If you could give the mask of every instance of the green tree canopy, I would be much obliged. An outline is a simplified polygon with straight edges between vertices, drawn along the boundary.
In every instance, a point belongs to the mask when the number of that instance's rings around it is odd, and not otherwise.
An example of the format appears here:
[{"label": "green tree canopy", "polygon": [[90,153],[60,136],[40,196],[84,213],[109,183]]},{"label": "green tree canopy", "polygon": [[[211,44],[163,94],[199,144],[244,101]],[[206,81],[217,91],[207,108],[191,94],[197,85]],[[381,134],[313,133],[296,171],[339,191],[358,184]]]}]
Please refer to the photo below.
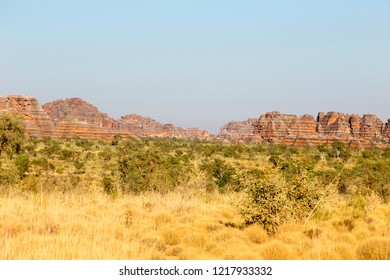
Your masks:
[{"label": "green tree canopy", "polygon": [[24,138],[24,130],[21,124],[21,119],[16,115],[12,115],[6,114],[4,115],[0,115],[0,156],[4,152],[8,153],[11,155],[14,153],[20,153],[21,149]]}]

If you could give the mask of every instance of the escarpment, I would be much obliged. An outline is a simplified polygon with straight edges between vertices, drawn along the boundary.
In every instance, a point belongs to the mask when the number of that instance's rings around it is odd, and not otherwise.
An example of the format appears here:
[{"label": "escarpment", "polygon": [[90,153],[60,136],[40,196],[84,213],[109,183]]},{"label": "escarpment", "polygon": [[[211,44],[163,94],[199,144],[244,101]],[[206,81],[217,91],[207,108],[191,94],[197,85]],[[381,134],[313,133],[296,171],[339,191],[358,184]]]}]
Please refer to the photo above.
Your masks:
[{"label": "escarpment", "polygon": [[[0,113],[16,113],[22,118],[22,122],[28,135],[39,138],[47,137],[58,138],[107,139],[112,139],[115,135],[147,137],[163,137],[193,139],[206,139],[213,137],[208,131],[197,128],[183,128],[170,124],[163,124],[151,118],[132,114],[126,115],[118,119],[113,118],[101,112],[93,105],[79,98],[70,98],[46,103],[41,107],[35,97],[18,95],[12,95],[5,97],[0,97]],[[225,142],[248,143],[257,143],[266,142],[298,146],[312,146],[342,142],[351,147],[363,148],[372,147],[386,147],[390,140],[390,118],[385,124],[374,114],[365,114],[361,117],[357,114],[346,114],[338,112],[319,112],[317,117],[307,114],[300,116],[289,114],[285,114],[275,111],[263,114],[258,119],[252,118],[241,122],[237,121],[232,121],[222,127],[217,138]]]},{"label": "escarpment", "polygon": [[51,119],[45,110],[44,111],[35,98],[29,96],[11,95],[7,97],[0,97],[0,113],[16,113],[20,115],[27,134],[38,138],[49,137],[58,137],[57,132],[55,127]]},{"label": "escarpment", "polygon": [[[275,111],[261,115],[254,124],[253,132],[249,135],[247,130],[243,133],[238,133],[236,127],[240,127],[239,122],[234,122],[234,126],[230,125],[231,123],[221,127],[220,138],[233,141],[258,142],[266,141],[278,144],[283,144],[299,146],[312,146],[322,144],[329,144],[339,141],[353,147],[362,147],[385,146],[389,143],[390,137],[390,127],[389,123],[383,123],[376,115],[368,114],[363,115],[362,117],[356,114],[346,114],[337,112],[319,113],[316,119],[311,115],[298,116],[289,114],[282,114],[279,112]],[[245,121],[241,123],[242,128],[248,122]]]},{"label": "escarpment", "polygon": [[27,134],[39,138],[47,137],[58,138],[106,139],[112,139],[115,135],[128,136],[159,137],[164,137],[197,139],[205,139],[211,136],[208,131],[195,128],[184,128],[178,127],[172,124],[162,124],[148,117],[144,117],[132,114],[116,119],[111,117],[106,114],[101,112],[93,105],[79,98],[71,98],[50,102],[45,104],[41,107],[36,99],[30,96],[15,95],[11,95],[7,97],[0,97],[0,113],[18,113],[22,120]]},{"label": "escarpment", "polygon": [[251,137],[253,134],[254,129],[258,119],[252,118],[246,120],[241,122],[239,121],[233,121],[221,127],[220,130],[218,137],[219,138],[223,140],[235,141],[242,140],[246,137]]}]

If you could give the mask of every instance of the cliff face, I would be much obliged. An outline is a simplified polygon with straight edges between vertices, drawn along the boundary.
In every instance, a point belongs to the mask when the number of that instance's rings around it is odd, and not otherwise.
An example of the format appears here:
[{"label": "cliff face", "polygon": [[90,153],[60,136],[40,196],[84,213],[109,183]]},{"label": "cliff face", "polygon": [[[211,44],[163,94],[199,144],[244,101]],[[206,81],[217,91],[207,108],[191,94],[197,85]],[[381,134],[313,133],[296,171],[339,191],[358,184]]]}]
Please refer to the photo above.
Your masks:
[{"label": "cliff face", "polygon": [[[51,102],[46,104],[41,107],[35,98],[29,96],[11,95],[7,97],[0,97],[0,113],[8,113],[17,112],[23,119],[23,123],[28,134],[35,137],[40,138],[48,136],[54,138],[64,137],[68,138],[99,139],[110,139],[118,134],[122,136],[167,137],[197,139],[205,139],[211,137],[207,131],[196,128],[185,129],[171,124],[162,124],[150,118],[132,114],[116,119],[110,117],[106,114],[102,113],[94,106],[78,98],[73,98]],[[248,142],[255,143],[266,141],[278,144],[285,144],[299,146],[309,146],[332,143],[336,141],[340,141],[354,147],[386,146],[390,140],[390,119],[384,124],[376,115],[366,114],[362,116],[355,114],[350,115],[337,112],[319,113],[316,119],[310,115],[299,116],[279,113],[275,111],[261,115],[258,119],[251,119],[241,122],[231,122],[221,127],[219,139],[237,142]]]},{"label": "cliff face", "polygon": [[316,133],[316,124],[313,116],[309,115],[305,115],[300,117],[293,115],[282,114],[278,112],[274,111],[261,116],[260,117],[255,125],[254,134],[257,134],[266,139],[279,138],[295,138],[298,136],[313,137]]},{"label": "cliff face", "polygon": [[390,139],[390,119],[387,120],[389,121],[385,124],[383,132],[383,137]]},{"label": "cliff face", "polygon": [[210,136],[207,131],[196,128],[192,128],[186,129],[174,126],[173,124],[162,124],[150,118],[136,115],[128,115],[118,119],[111,118],[106,114],[102,113],[94,106],[78,98],[71,98],[63,100],[58,100],[45,104],[41,107],[36,99],[30,96],[11,95],[7,97],[0,97],[0,113],[9,113],[16,112],[22,117],[24,126],[28,135],[40,138],[48,136],[54,138],[60,138],[105,139],[111,139],[116,135],[127,136],[164,137],[189,138],[199,138],[204,139]]},{"label": "cliff face", "polygon": [[[278,144],[283,144],[299,146],[309,146],[332,143],[336,141],[340,141],[354,147],[384,146],[390,139],[390,130],[389,123],[383,124],[379,118],[375,115],[367,114],[362,117],[356,114],[351,115],[335,112],[319,113],[316,119],[310,115],[297,116],[295,115],[283,114],[276,111],[261,115],[254,125],[254,129],[250,135],[247,130],[243,133],[237,133],[239,126],[234,122],[221,127],[220,138],[236,141],[243,140],[246,142],[257,142],[266,141]],[[247,122],[241,122],[241,127]]]},{"label": "cliff face", "polygon": [[255,126],[257,122],[257,119],[253,118],[251,118],[241,122],[237,121],[233,121],[221,127],[218,137],[219,138],[223,140],[235,141],[239,141],[240,140],[244,137],[253,135],[253,133]]},{"label": "cliff face", "polygon": [[17,112],[23,119],[23,124],[26,130],[27,134],[38,138],[49,137],[57,137],[57,133],[54,125],[51,119],[48,114],[44,111],[35,98],[28,96],[11,95],[7,97],[0,97],[0,113],[8,113]]},{"label": "cliff face", "polygon": [[77,137],[89,139],[97,139],[112,138],[116,133],[123,136],[130,135],[148,137],[165,137],[188,138],[199,138],[203,139],[209,137],[209,132],[194,128],[186,129],[174,126],[173,124],[162,124],[148,117],[144,117],[133,114],[127,115],[118,119],[111,118],[106,114],[102,113],[94,106],[78,98],[71,98],[63,100],[58,100],[42,105],[52,119],[55,124],[57,130],[60,137]]}]

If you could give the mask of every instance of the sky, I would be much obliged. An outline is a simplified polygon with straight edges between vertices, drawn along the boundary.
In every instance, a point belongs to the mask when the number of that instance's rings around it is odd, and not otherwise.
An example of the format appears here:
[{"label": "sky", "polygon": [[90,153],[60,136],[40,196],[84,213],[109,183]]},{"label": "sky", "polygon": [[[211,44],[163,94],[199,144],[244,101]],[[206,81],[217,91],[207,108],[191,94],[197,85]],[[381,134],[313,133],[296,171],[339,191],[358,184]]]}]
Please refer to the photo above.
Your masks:
[{"label": "sky", "polygon": [[376,114],[385,122],[390,116],[390,0],[235,0],[164,0],[92,1],[84,0],[42,1],[0,0],[0,95],[5,96],[14,93],[34,96],[42,104],[58,99],[80,97],[115,118],[132,113],[151,117],[160,122],[186,127],[199,127],[217,133],[222,125],[231,121],[257,117],[270,111],[301,115],[332,111],[363,114],[369,113]]}]

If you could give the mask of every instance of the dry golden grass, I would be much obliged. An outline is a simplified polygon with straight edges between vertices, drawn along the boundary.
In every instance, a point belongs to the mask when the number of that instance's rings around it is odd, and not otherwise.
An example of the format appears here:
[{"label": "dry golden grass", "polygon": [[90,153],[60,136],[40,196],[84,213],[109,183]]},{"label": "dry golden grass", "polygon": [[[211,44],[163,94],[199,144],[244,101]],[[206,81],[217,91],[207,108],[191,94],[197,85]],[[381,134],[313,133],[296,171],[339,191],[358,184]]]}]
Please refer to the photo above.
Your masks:
[{"label": "dry golden grass", "polygon": [[94,192],[74,194],[70,193],[33,193],[12,192],[0,196],[0,259],[154,259],[158,260],[171,259],[390,259],[390,206],[386,205],[379,206],[361,217],[353,218],[353,209],[348,208],[347,203],[342,204],[326,218],[312,219],[307,223],[289,223],[281,226],[275,236],[269,236],[258,224],[242,228],[243,221],[236,206],[239,194],[214,194],[198,193],[189,190],[166,194],[148,193],[139,196],[127,195],[114,198],[99,192]]}]

